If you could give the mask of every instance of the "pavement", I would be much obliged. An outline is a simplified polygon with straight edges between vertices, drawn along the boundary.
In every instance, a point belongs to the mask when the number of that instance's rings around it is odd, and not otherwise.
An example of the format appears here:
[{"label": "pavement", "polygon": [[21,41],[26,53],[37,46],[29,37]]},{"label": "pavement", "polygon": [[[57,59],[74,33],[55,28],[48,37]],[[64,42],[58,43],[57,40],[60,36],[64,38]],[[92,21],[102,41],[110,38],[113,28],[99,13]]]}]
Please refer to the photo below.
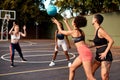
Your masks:
[{"label": "pavement", "polygon": [[[19,56],[17,52],[15,54],[15,67],[11,68],[10,65],[10,60],[9,49],[10,41],[0,41],[0,80],[68,80],[69,72],[69,67],[67,66],[67,62],[63,52],[62,53],[62,49],[60,49],[55,64],[56,62],[56,65],[52,67],[49,67],[49,64],[52,58],[52,56],[54,52],[54,40],[21,40],[20,43],[21,48],[24,56],[27,60],[26,62],[22,62],[20,57]],[[110,75],[110,80],[120,80],[120,48],[112,48],[111,50],[113,54],[113,58],[114,58],[111,68]],[[83,69],[82,66],[76,70],[75,75],[75,80],[86,80],[86,77]],[[71,49],[69,49],[69,53],[71,61],[71,62],[76,58],[74,57],[78,56],[76,49],[74,45],[73,44]],[[100,67],[96,72],[95,76],[97,80],[101,80],[100,75]],[[93,54],[95,53],[95,49],[93,48],[91,48],[91,50],[93,53]]]}]

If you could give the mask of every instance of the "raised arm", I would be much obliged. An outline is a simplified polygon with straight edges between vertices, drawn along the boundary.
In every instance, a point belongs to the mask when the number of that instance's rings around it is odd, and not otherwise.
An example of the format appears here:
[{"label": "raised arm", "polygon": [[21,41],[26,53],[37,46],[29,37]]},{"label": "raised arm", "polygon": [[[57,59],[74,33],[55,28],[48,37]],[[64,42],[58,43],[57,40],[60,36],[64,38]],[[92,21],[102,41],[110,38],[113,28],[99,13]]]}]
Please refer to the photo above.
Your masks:
[{"label": "raised arm", "polygon": [[65,23],[68,30],[71,31],[72,30],[69,24],[68,25],[68,20],[67,19],[63,19],[64,23]]},{"label": "raised arm", "polygon": [[67,35],[71,35],[72,33],[72,31],[65,31],[61,29],[61,25],[57,19],[53,18],[52,19],[51,18],[52,22],[56,24],[58,29],[62,34]]},{"label": "raised arm", "polygon": [[24,33],[21,32],[21,36],[26,37],[26,26],[24,24],[23,29]]},{"label": "raised arm", "polygon": [[16,24],[15,23],[14,21],[13,23],[13,27],[10,29],[9,34],[12,34],[12,32]]},{"label": "raised arm", "polygon": [[68,36],[64,36],[66,37],[66,41],[68,45],[69,50],[71,47],[70,42],[68,38]]}]

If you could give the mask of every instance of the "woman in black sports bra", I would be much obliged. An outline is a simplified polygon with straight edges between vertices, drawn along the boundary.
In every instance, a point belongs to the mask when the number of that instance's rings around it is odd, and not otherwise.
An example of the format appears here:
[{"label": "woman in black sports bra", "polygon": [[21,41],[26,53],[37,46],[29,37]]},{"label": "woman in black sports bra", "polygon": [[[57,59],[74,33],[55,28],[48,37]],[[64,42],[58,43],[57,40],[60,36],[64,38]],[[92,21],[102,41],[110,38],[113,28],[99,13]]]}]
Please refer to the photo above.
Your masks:
[{"label": "woman in black sports bra", "polygon": [[95,37],[93,41],[96,48],[96,55],[95,60],[93,66],[93,75],[97,69],[101,66],[101,76],[102,80],[109,80],[109,74],[112,60],[113,60],[111,51],[110,50],[110,49],[112,46],[114,42],[113,40],[105,31],[101,26],[101,22],[102,23],[104,18],[103,17],[103,16],[99,14],[95,14],[92,21],[92,25],[93,25],[95,29],[95,34],[96,32]]},{"label": "woman in black sports bra", "polygon": [[78,52],[79,56],[75,59],[70,67],[69,72],[69,80],[74,80],[75,74],[75,70],[82,65],[83,65],[84,70],[87,78],[87,80],[97,80],[93,77],[92,72],[92,65],[91,67],[92,63],[92,53],[88,47],[87,46],[85,42],[85,36],[84,32],[80,29],[78,28],[85,27],[87,25],[87,21],[85,17],[81,16],[77,16],[72,22],[73,29],[72,30],[67,21],[68,20],[64,20],[65,23],[68,29],[68,31],[63,30],[62,31],[61,26],[59,22],[60,21],[58,21],[54,18],[52,19],[53,23],[55,23],[57,25],[58,29],[61,33],[65,35],[69,35],[72,36],[73,39]]}]

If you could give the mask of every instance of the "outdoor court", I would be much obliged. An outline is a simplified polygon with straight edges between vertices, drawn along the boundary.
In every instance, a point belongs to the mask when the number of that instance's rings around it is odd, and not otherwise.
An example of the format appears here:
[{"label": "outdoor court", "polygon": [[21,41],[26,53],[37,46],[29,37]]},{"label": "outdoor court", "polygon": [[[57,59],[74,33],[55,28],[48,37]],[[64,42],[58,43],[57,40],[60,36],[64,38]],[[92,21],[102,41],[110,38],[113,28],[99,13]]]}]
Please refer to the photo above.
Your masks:
[{"label": "outdoor court", "polygon": [[[59,53],[56,60],[56,65],[52,67],[49,67],[49,64],[52,58],[52,57],[54,50],[54,40],[21,40],[20,43],[24,57],[29,61],[25,62],[21,62],[21,60],[17,52],[15,54],[15,67],[11,68],[10,66],[10,62],[9,47],[10,41],[0,41],[0,80],[68,80],[69,70],[69,69],[67,66],[67,62],[63,52],[62,53],[62,49],[60,49]],[[111,51],[113,52],[113,56],[114,60],[111,69],[110,76],[110,80],[120,80],[120,48],[112,48]],[[76,72],[75,80],[86,80],[86,79],[83,68],[81,67],[77,69]],[[76,49],[73,44],[71,50],[70,48],[69,53],[71,61],[71,62],[74,60],[77,55],[77,53]],[[95,77],[98,79],[96,80],[101,80],[100,77],[100,69],[98,69],[95,75]],[[94,48],[91,49],[94,55],[95,52],[95,50]]]}]

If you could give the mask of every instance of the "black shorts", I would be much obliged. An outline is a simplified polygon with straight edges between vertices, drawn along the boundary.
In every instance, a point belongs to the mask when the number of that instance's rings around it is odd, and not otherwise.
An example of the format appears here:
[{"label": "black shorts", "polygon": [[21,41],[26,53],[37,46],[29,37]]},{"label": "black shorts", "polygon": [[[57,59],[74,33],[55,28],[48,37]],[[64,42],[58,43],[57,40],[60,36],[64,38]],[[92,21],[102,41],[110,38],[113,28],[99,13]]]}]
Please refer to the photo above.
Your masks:
[{"label": "black shorts", "polygon": [[101,62],[102,61],[112,61],[113,59],[111,51],[109,50],[106,56],[106,58],[102,59],[99,58],[101,53],[103,53],[107,47],[108,46],[102,46],[104,47],[96,48],[96,57],[95,58],[96,60]]}]

